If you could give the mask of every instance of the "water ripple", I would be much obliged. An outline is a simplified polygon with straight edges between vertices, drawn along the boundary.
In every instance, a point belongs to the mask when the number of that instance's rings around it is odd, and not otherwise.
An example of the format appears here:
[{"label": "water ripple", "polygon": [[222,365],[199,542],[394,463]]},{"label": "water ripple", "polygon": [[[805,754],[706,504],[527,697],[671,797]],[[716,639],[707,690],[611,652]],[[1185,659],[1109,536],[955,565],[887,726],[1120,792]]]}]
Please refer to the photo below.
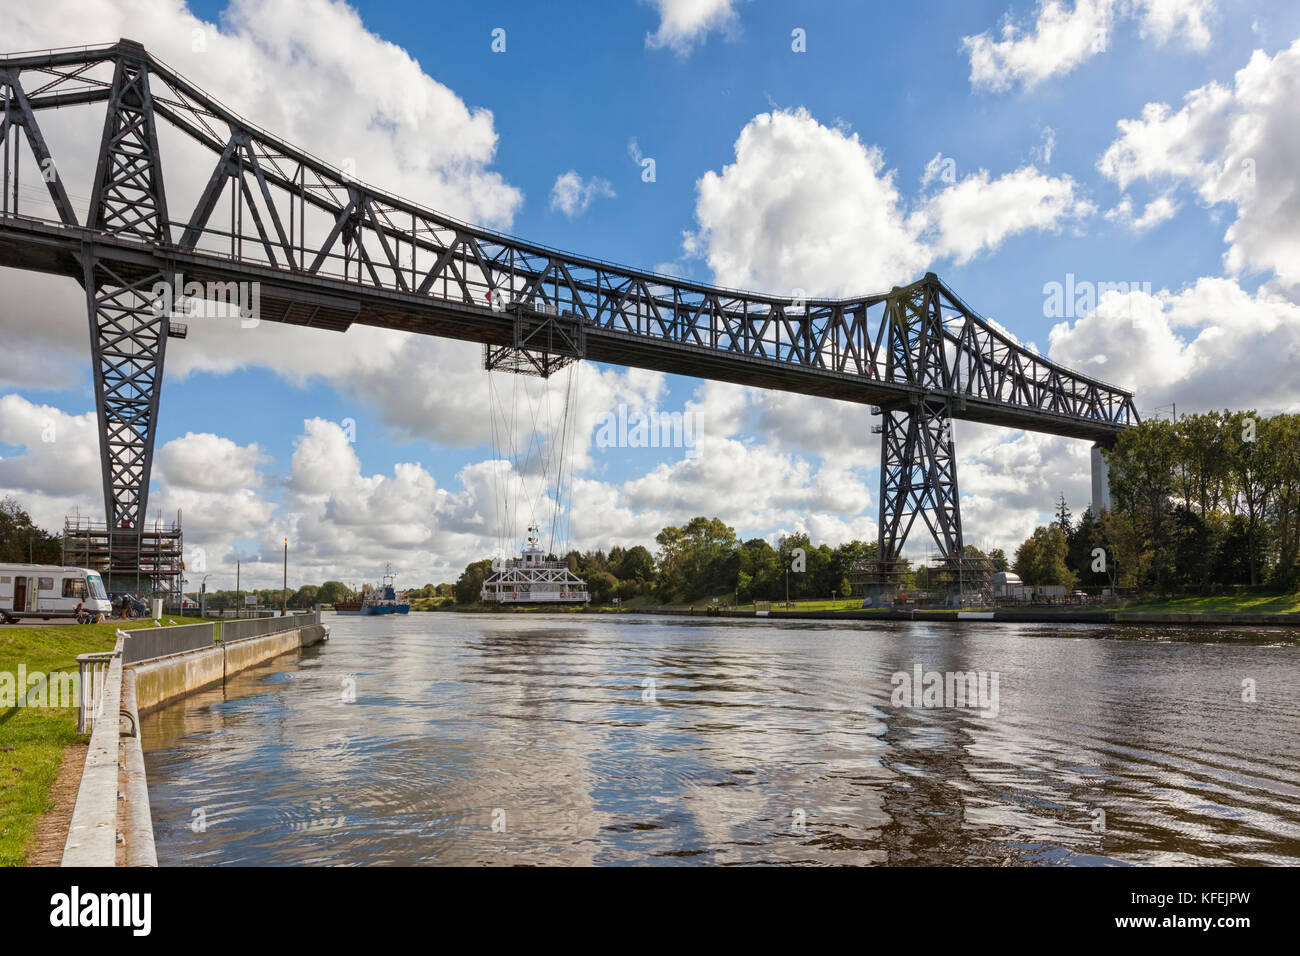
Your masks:
[{"label": "water ripple", "polygon": [[[402,619],[335,618],[331,642],[234,677],[226,689],[197,695],[145,719],[143,731],[160,863],[270,864],[971,864],[1002,865],[1296,864],[1300,854],[1300,648],[1287,632],[1026,626],[971,627],[911,622],[798,623],[620,617],[422,614]],[[892,675],[920,664],[924,671],[997,673],[1000,681],[996,715],[965,707],[894,707]],[[1243,701],[1243,681],[1253,682],[1256,698]]]}]

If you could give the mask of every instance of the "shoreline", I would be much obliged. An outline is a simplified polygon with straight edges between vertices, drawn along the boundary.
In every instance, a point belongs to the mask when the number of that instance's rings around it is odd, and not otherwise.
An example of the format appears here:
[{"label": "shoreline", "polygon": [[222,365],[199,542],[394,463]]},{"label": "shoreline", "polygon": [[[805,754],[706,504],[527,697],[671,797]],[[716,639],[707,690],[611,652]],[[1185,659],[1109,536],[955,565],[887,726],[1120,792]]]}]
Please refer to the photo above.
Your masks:
[{"label": "shoreline", "polygon": [[1100,610],[1009,609],[1005,610],[909,609],[824,611],[776,610],[765,611],[723,610],[711,614],[705,609],[638,609],[646,613],[700,617],[722,617],[735,619],[840,620],[901,620],[958,623],[1043,623],[1117,625],[1279,626],[1300,627],[1300,613],[1279,614],[1254,612],[1165,612]]},{"label": "shoreline", "polygon": [[724,609],[712,613],[705,607],[691,608],[674,606],[625,608],[588,608],[556,609],[536,607],[522,609],[477,606],[412,612],[417,613],[494,613],[555,615],[584,614],[626,615],[633,614],[739,619],[830,620],[877,621],[900,620],[952,623],[1039,623],[1117,625],[1189,626],[1276,626],[1300,628],[1300,613],[1205,611],[1143,611],[1030,608],[962,611],[958,609],[758,610]]}]

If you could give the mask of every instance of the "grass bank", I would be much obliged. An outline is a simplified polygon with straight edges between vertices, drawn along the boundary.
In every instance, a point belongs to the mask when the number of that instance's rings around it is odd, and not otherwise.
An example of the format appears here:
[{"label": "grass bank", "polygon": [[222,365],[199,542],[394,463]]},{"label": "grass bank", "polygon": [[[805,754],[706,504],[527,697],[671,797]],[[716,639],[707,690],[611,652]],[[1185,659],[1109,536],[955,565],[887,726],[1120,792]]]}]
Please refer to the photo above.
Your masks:
[{"label": "grass bank", "polygon": [[[0,866],[24,866],[37,820],[54,805],[50,793],[57,777],[64,748],[76,742],[76,708],[9,706],[0,709]],[[84,625],[0,626],[0,672],[16,676],[21,664],[27,673],[77,672],[76,657],[83,653],[111,651],[116,643],[116,630],[153,626],[150,620]],[[196,618],[185,618],[185,623],[198,622]]]},{"label": "grass bank", "polygon": [[1137,602],[1122,605],[1122,610],[1140,612],[1217,613],[1300,613],[1300,593],[1288,595],[1273,596],[1261,595],[1220,595],[1209,597],[1186,597],[1153,602]]},{"label": "grass bank", "polygon": [[[1300,593],[1286,595],[1220,595],[1212,597],[1188,597],[1157,600],[1135,600],[1107,605],[1059,605],[1060,610],[1119,610],[1132,612],[1177,613],[1258,613],[1279,614],[1300,613]],[[650,596],[639,596],[622,604],[568,606],[540,605],[518,605],[505,607],[480,603],[465,605],[449,601],[413,606],[412,610],[508,613],[594,613],[643,610],[686,611],[692,609],[700,613],[713,604],[715,596],[705,596],[692,601],[675,601],[665,604]],[[818,611],[863,612],[877,609],[862,607],[860,598],[793,599],[789,604],[782,601],[762,602],[759,607],[773,611]],[[754,603],[730,604],[734,594],[716,595],[718,606],[741,611],[755,610]],[[962,610],[990,610],[995,609],[970,606]],[[929,608],[937,612],[944,608]]]},{"label": "grass bank", "polygon": [[[1300,614],[1300,593],[1279,596],[1243,595],[1220,595],[1212,597],[1190,597],[1155,600],[1137,600],[1107,605],[1081,605],[1069,604],[1033,607],[1038,611],[1120,610],[1128,612],[1211,614],[1240,613],[1263,614]],[[828,611],[866,613],[876,610],[883,614],[887,613],[886,609],[862,608],[860,598],[830,600],[823,598],[761,603],[759,607],[770,611],[823,612]],[[701,613],[713,603],[712,598],[704,597],[692,602],[674,602],[663,605],[653,602],[650,608],[680,612],[692,609]],[[721,596],[717,605],[734,610],[749,611],[756,609],[754,604],[727,605],[728,596]],[[934,613],[949,611],[955,614],[957,610],[928,606],[927,611]],[[992,606],[985,608],[972,605],[961,609],[968,611],[1000,609]],[[1016,607],[1007,605],[999,608],[1013,611]]]}]

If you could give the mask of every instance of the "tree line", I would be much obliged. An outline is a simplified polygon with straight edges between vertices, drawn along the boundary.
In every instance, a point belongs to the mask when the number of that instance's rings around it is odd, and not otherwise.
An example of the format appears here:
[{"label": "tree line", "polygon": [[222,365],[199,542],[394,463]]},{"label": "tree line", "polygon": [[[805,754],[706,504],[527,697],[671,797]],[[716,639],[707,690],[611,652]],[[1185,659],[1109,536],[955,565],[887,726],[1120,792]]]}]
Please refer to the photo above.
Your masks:
[{"label": "tree line", "polygon": [[59,564],[62,558],[62,541],[61,536],[50,534],[38,527],[14,497],[6,496],[0,503],[0,562],[13,563]]},{"label": "tree line", "polygon": [[[288,607],[309,608],[318,603],[329,605],[357,596],[350,587],[341,581],[331,580],[319,585],[305,584],[290,592],[287,601]],[[280,606],[284,592],[280,589],[257,589],[240,591],[230,590],[209,591],[207,595],[207,604],[209,608],[218,610],[243,606],[245,598],[251,596],[256,597],[260,606]],[[408,598],[415,599],[451,598],[453,594],[452,584],[430,584],[408,590]],[[198,592],[187,594],[191,599],[198,600]]]},{"label": "tree line", "polygon": [[[1061,498],[1054,521],[1037,529],[1017,550],[1011,563],[999,549],[988,552],[996,570],[1013,569],[1026,584],[1207,594],[1226,586],[1253,586],[1290,591],[1300,586],[1300,414],[1259,415],[1225,410],[1147,421],[1120,434],[1114,448],[1103,453],[1109,465],[1111,509],[1074,518]],[[762,537],[743,540],[721,518],[698,516],[680,526],[666,526],[655,536],[656,551],[641,545],[566,553],[568,569],[586,581],[594,604],[645,597],[665,603],[728,595],[739,603],[849,595],[854,564],[877,555],[877,542],[852,541],[835,546],[815,545],[804,532],[783,537],[775,547]],[[59,538],[40,529],[12,497],[0,501],[0,561],[58,563]],[[430,584],[409,591],[412,599],[478,603],[483,581],[493,573],[490,559],[470,563],[453,584]],[[287,599],[292,607],[337,603],[352,593],[341,581],[299,587]],[[235,607],[254,592],[263,605],[276,606],[284,598],[278,588],[252,592],[216,591],[207,596],[211,608]],[[906,586],[923,590],[928,582],[925,566],[909,569]]]},{"label": "tree line", "polygon": [[1288,592],[1300,585],[1300,414],[1261,417],[1254,412],[1224,410],[1148,421],[1119,435],[1115,448],[1104,453],[1110,470],[1111,509],[1095,514],[1090,509],[1074,522],[1062,499],[1055,521],[1039,529],[1017,550],[1014,568],[1026,583],[1107,586],[1167,593],[1208,594],[1228,586],[1248,586]]},{"label": "tree line", "polygon": [[[564,558],[570,571],[586,580],[593,604],[608,604],[615,598],[625,601],[640,597],[664,603],[684,603],[711,597],[742,603],[850,596],[855,563],[876,557],[878,543],[855,540],[835,546],[813,543],[805,532],[784,536],[775,546],[763,538],[739,539],[734,529],[719,518],[698,516],[680,526],[666,526],[655,536],[655,552],[643,546],[569,552]],[[491,560],[470,563],[453,587],[456,603],[478,603],[483,581],[492,574]],[[908,587],[926,588],[926,568],[908,569]],[[1000,570],[1008,565],[1000,550],[988,553]],[[968,553],[979,554],[978,549],[967,547]]]}]

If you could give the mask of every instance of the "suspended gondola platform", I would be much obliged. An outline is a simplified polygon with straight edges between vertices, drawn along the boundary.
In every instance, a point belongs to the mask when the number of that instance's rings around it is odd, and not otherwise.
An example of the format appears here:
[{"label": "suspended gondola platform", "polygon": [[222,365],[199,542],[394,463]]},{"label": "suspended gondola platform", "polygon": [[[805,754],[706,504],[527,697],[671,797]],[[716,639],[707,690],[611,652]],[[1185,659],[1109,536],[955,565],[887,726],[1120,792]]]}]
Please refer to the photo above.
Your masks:
[{"label": "suspended gondola platform", "polygon": [[529,527],[527,542],[519,558],[506,559],[484,582],[481,591],[481,600],[486,603],[509,604],[578,604],[587,602],[589,598],[586,582],[572,573],[564,561],[547,560],[545,551],[541,550],[537,527]]}]

